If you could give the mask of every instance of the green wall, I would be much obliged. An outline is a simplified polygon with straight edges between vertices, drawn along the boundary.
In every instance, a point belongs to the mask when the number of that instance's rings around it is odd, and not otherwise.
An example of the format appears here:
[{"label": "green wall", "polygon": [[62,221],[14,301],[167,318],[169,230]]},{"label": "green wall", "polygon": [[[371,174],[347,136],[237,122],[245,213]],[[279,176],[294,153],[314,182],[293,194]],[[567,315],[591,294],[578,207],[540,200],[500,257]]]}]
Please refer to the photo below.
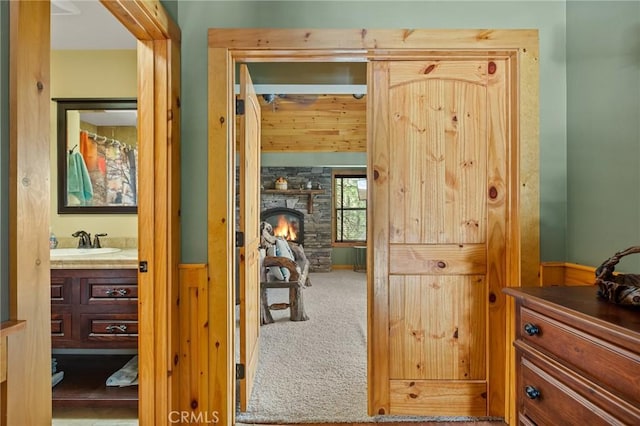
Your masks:
[{"label": "green wall", "polygon": [[[579,2],[567,2],[567,79],[568,109],[567,122],[568,182],[567,261],[591,265],[598,265],[616,252],[633,245],[640,245],[640,2],[619,1]],[[622,262],[620,270],[640,273],[640,255],[631,255]]]},{"label": "green wall", "polygon": [[541,216],[541,252],[543,260],[565,259],[566,219],[566,104],[565,17],[566,7],[564,2],[546,1],[471,1],[467,2],[449,1],[306,1],[302,2],[238,1],[217,1],[213,2],[179,1],[178,6],[178,22],[182,32],[182,222],[182,262],[206,262],[207,198],[207,29],[215,27],[345,28],[534,28],[540,31],[540,90]]},{"label": "green wall", "polygon": [[8,183],[9,123],[9,98],[8,94],[9,78],[8,68],[9,62],[8,58],[9,54],[9,3],[2,1],[0,5],[0,322],[9,319],[9,298],[8,255]]}]

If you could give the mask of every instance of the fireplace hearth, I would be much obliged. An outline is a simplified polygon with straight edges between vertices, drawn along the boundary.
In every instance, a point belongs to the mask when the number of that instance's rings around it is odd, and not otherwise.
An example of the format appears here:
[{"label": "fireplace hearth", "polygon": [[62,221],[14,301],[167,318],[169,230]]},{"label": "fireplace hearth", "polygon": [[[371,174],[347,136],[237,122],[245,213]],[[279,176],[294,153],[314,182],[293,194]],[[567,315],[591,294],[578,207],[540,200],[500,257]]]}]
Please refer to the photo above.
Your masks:
[{"label": "fireplace hearth", "polygon": [[273,228],[275,236],[281,236],[288,240],[302,245],[304,241],[304,213],[293,209],[279,207],[266,210],[261,213],[261,220],[270,224]]}]

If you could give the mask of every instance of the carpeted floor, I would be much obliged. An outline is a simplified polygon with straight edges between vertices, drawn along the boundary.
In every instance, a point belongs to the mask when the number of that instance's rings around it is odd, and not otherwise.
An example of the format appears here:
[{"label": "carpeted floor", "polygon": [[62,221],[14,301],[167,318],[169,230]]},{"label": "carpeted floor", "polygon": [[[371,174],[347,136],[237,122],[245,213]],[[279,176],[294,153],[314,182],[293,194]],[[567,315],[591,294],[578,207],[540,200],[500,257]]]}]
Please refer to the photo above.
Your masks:
[{"label": "carpeted floor", "polygon": [[[272,311],[275,322],[261,327],[259,363],[253,393],[246,411],[237,415],[237,421],[245,423],[260,422],[283,423],[290,422],[348,422],[371,421],[366,412],[366,274],[350,271],[341,270],[328,273],[313,273],[309,276],[313,285],[305,290],[304,301],[309,320],[302,322],[292,322],[288,320],[289,310]],[[270,303],[287,300],[288,290],[270,290],[269,299]]]}]

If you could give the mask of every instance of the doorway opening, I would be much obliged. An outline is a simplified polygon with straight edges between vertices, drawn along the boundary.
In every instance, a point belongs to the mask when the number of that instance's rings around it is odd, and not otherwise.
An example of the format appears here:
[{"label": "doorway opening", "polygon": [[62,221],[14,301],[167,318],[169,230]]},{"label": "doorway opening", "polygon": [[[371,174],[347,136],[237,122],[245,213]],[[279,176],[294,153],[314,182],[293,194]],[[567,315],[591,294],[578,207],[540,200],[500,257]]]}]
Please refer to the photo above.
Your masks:
[{"label": "doorway opening", "polygon": [[[51,255],[51,334],[52,414],[55,422],[70,416],[113,416],[102,409],[106,406],[117,409],[119,418],[138,419],[138,293],[137,289],[138,249],[138,142],[137,85],[138,71],[136,38],[100,3],[78,4],[78,14],[64,14],[51,3],[51,95],[54,109],[53,126],[57,128],[51,143],[52,157],[59,161],[52,163],[50,229],[55,242]],[[67,36],[70,28],[85,34],[85,25],[94,30],[95,38],[75,40]],[[86,248],[86,255],[71,258],[76,247]]]},{"label": "doorway opening", "polygon": [[[274,367],[268,359],[259,359],[262,370],[258,372],[248,412],[243,412],[239,405],[236,419],[243,422],[289,420],[339,421],[348,418],[355,420],[366,418],[366,275],[354,273],[354,250],[348,242],[335,243],[335,200],[334,175],[337,170],[358,169],[366,175],[367,166],[366,149],[366,84],[332,85],[332,88],[343,86],[340,93],[291,93],[282,88],[275,90],[277,97],[259,96],[262,114],[262,162],[259,173],[261,192],[259,209],[262,220],[271,220],[274,231],[283,216],[292,216],[294,234],[304,233],[303,248],[313,268],[310,274],[311,286],[303,290],[305,306],[314,312],[306,322],[289,321],[289,311],[273,312],[276,322],[259,328],[261,355],[266,349],[282,359],[290,357],[295,365]],[[267,293],[271,302],[287,300],[287,290],[269,289]],[[347,355],[344,350],[330,350],[327,344],[330,340],[337,346],[349,347],[354,351]],[[360,67],[360,83],[366,83],[364,64],[350,64],[349,68]],[[312,79],[314,64],[294,64],[298,70],[304,65],[308,67],[305,75]],[[261,85],[252,68],[251,78],[259,89]],[[307,85],[306,90],[317,90],[321,85]],[[340,330],[348,337],[339,340]],[[320,308],[322,302],[334,309]],[[241,340],[239,329],[235,338],[237,342]],[[309,334],[316,334],[317,340],[309,339]],[[334,333],[331,340],[327,335],[332,329]],[[277,186],[286,181],[286,189]],[[343,382],[334,380],[342,374]],[[356,418],[348,409],[359,413]],[[314,331],[313,325],[323,329]],[[284,392],[273,392],[276,387]],[[264,63],[263,68],[274,64]],[[323,379],[330,379],[319,386]],[[349,345],[350,340],[359,343]],[[344,392],[336,392],[340,386]],[[325,69],[332,64],[323,64]]]}]

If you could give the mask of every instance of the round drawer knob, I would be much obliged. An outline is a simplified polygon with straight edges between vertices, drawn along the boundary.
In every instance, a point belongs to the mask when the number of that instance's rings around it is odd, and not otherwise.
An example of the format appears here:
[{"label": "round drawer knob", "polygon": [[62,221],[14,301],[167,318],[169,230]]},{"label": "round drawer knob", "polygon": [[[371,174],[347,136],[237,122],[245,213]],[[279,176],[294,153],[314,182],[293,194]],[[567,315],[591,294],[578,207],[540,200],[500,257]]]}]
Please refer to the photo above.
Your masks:
[{"label": "round drawer knob", "polygon": [[540,329],[535,325],[530,323],[526,323],[523,328],[524,328],[525,333],[530,336],[538,335],[540,333]]},{"label": "round drawer knob", "polygon": [[540,398],[541,394],[539,390],[532,386],[526,386],[525,389],[525,393],[529,399],[536,399]]}]

